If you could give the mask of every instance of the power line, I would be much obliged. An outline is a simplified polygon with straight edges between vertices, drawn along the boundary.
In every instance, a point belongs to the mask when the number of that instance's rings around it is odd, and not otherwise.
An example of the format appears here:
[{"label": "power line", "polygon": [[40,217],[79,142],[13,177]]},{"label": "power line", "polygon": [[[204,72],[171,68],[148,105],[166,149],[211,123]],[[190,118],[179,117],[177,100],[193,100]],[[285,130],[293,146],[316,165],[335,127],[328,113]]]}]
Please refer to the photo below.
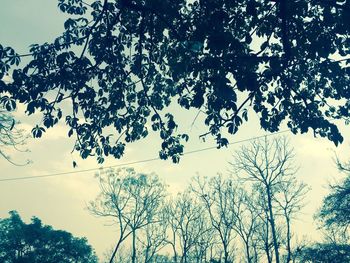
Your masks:
[{"label": "power line", "polygon": [[[232,145],[247,142],[253,140],[254,140],[266,137],[273,136],[284,133],[290,131],[288,130],[284,130],[282,131],[281,131],[265,135],[264,135],[253,137],[246,139],[241,140],[229,143],[228,144],[228,145]],[[215,149],[217,149],[217,146],[214,146],[210,147],[194,150],[183,153],[183,155],[186,155],[199,152]]]},{"label": "power line", "polygon": [[[153,158],[141,160],[130,162],[113,165],[105,167],[97,167],[93,168],[74,171],[70,171],[57,173],[46,174],[42,175],[38,175],[22,177],[17,177],[0,179],[0,182],[9,181],[15,181],[31,179],[37,179],[65,175],[72,174],[83,173],[95,171],[103,169],[108,169],[112,168],[121,167],[137,164],[150,162],[155,161],[161,159],[158,157],[154,157],[156,158]],[[247,142],[253,140],[259,139],[265,137],[273,136],[287,132],[288,130],[285,130],[277,132],[271,134],[253,137],[229,143],[228,145],[232,145]],[[189,151],[182,154],[184,155],[192,154],[196,153],[210,150],[217,149],[217,146],[211,146],[213,147],[208,147],[200,149]]]},{"label": "power line", "polygon": [[30,179],[34,179],[41,178],[58,176],[71,174],[82,173],[100,170],[103,169],[115,168],[116,167],[125,166],[142,163],[158,160],[159,160],[159,157],[155,158],[154,158],[136,161],[132,162],[124,163],[116,165],[104,167],[93,168],[81,170],[64,172],[50,174],[38,175],[22,177],[17,177],[0,179],[0,182],[5,181],[13,181]]}]

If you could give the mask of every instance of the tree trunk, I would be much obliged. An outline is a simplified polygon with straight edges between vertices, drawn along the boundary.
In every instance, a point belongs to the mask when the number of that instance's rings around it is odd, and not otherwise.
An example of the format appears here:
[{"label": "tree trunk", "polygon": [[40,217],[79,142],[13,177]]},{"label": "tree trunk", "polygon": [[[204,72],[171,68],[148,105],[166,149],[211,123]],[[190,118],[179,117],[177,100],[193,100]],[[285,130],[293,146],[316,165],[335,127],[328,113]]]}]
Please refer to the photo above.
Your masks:
[{"label": "tree trunk", "polygon": [[[267,261],[268,263],[272,263],[271,254],[270,256],[269,240],[269,223],[267,218],[266,225],[266,238],[264,238],[264,247],[265,245],[264,249],[267,257]],[[267,213],[266,216],[268,216]]]},{"label": "tree trunk", "polygon": [[132,263],[136,263],[136,232],[137,231],[133,230],[132,235]]},{"label": "tree trunk", "polygon": [[291,237],[290,224],[290,220],[288,216],[289,215],[285,215],[287,224],[287,257],[286,262],[289,263],[291,260]]},{"label": "tree trunk", "polygon": [[274,248],[275,254],[275,258],[276,263],[280,263],[279,256],[278,244],[277,235],[275,227],[274,217],[272,207],[271,191],[269,186],[267,184],[266,189],[268,201],[268,205],[270,220],[271,229],[273,241]]},{"label": "tree trunk", "polygon": [[269,247],[268,240],[267,241],[265,244],[265,251],[267,258],[268,262],[267,260],[268,263],[272,263],[271,254],[270,256],[270,251]]},{"label": "tree trunk", "polygon": [[148,263],[150,261],[149,258],[149,253],[150,247],[149,249],[149,245],[148,243],[145,251],[145,263]]},{"label": "tree trunk", "polygon": [[258,263],[258,254],[256,244],[253,245],[254,257],[254,263]]},{"label": "tree trunk", "polygon": [[113,263],[115,257],[121,243],[121,239],[120,239],[117,244],[114,250],[110,259],[109,263]]},{"label": "tree trunk", "polygon": [[186,241],[184,244],[184,249],[182,258],[181,262],[186,263],[187,263],[187,252]]},{"label": "tree trunk", "polygon": [[173,257],[174,263],[177,263],[177,254],[176,250],[175,245],[172,244],[174,255]]},{"label": "tree trunk", "polygon": [[229,263],[229,262],[228,259],[229,261],[229,256],[227,246],[228,245],[224,244],[224,263]]},{"label": "tree trunk", "polygon": [[245,243],[246,248],[247,262],[247,263],[251,263],[252,262],[251,259],[250,253],[249,249],[250,250],[249,243],[248,239]]},{"label": "tree trunk", "polygon": [[173,237],[173,242],[171,244],[173,251],[174,255],[173,257],[174,263],[177,263],[177,259],[176,244],[176,238],[175,233],[176,232],[172,231]]}]

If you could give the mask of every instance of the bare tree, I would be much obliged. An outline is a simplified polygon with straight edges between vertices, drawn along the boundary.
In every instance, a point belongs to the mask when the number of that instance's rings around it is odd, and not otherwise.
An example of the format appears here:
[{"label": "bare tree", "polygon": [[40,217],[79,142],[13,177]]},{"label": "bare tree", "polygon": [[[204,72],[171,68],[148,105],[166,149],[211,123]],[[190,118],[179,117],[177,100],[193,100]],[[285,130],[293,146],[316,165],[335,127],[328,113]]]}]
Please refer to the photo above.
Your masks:
[{"label": "bare tree", "polygon": [[226,180],[220,175],[209,179],[205,178],[195,177],[191,185],[192,191],[195,192],[202,202],[209,216],[211,226],[215,230],[223,250],[223,259],[225,263],[232,262],[233,256],[231,244],[235,236],[233,230],[235,222],[236,212],[235,210],[236,206],[236,190],[235,186],[231,180]]},{"label": "bare tree", "polygon": [[266,197],[267,211],[267,218],[270,226],[276,263],[280,263],[280,254],[279,252],[280,242],[277,231],[276,220],[276,208],[273,203],[281,183],[287,177],[296,174],[296,169],[293,163],[294,155],[293,151],[289,148],[287,139],[284,137],[273,138],[270,142],[265,136],[265,140],[255,140],[248,146],[242,146],[240,150],[236,152],[233,164],[236,172],[244,172],[246,177],[242,177],[242,179],[255,182],[262,187],[264,196]]},{"label": "bare tree", "polygon": [[217,241],[216,237],[215,236],[215,230],[211,227],[210,222],[209,222],[207,217],[203,215],[202,217],[205,222],[204,224],[197,225],[202,229],[202,233],[199,237],[194,247],[194,251],[193,253],[195,258],[194,263],[204,263],[208,262],[211,258],[210,252],[212,247]]},{"label": "bare tree", "polygon": [[176,200],[170,199],[166,205],[165,212],[166,210],[166,214],[165,221],[166,219],[166,224],[170,232],[168,237],[166,240],[167,244],[171,246],[173,254],[173,262],[176,263],[178,262],[178,255],[177,246],[178,240],[177,236],[178,230],[178,220],[173,216],[177,213],[174,211],[175,205],[175,201]]},{"label": "bare tree", "polygon": [[[178,195],[175,200],[171,201],[168,206],[168,220],[171,234],[168,242],[172,247],[174,255],[174,262],[189,263],[192,251],[200,240],[204,232],[207,231],[206,226],[206,222],[204,217],[203,208],[196,203],[195,199],[188,190]],[[177,248],[181,248],[178,253]]]},{"label": "bare tree", "polygon": [[248,194],[248,192],[242,188],[238,188],[236,192],[237,201],[234,202],[235,206],[235,220],[233,228],[238,235],[241,239],[243,243],[246,257],[246,262],[249,263],[258,262],[258,258],[259,258],[256,244],[257,236],[257,229],[260,222],[261,211],[260,207],[258,210],[252,203],[254,200],[254,194]]},{"label": "bare tree", "polygon": [[110,259],[112,263],[121,244],[130,236],[132,240],[131,262],[135,263],[137,254],[136,247],[137,235],[137,231],[151,224],[156,222],[156,216],[163,202],[165,195],[165,187],[155,174],[144,174],[136,173],[132,168],[124,168],[126,169],[109,170],[104,174],[99,177],[101,192],[94,202],[90,202],[89,210],[97,216],[108,217],[112,218],[119,228],[119,236],[113,252]]},{"label": "bare tree", "polygon": [[[234,228],[234,230],[240,238],[242,242],[245,255],[244,262],[260,262],[262,254],[266,254],[266,262],[273,263],[273,255],[274,249],[271,234],[271,228],[269,220],[269,213],[267,205],[267,201],[264,190],[260,186],[255,183],[251,188],[242,186],[239,190],[237,196],[236,218]],[[281,234],[277,225],[277,235],[280,241]]]},{"label": "bare tree", "polygon": [[[162,206],[162,210],[157,213],[150,223],[145,226],[141,231],[140,237],[138,239],[142,246],[142,250],[144,259],[143,262],[148,263],[153,262],[155,255],[168,243],[166,242],[167,236],[167,228],[165,210]],[[141,260],[138,261],[141,262]]]},{"label": "bare tree", "polygon": [[25,149],[26,150],[21,149],[21,146],[25,145],[26,140],[28,137],[22,129],[17,129],[15,124],[18,124],[13,117],[7,110],[0,106],[0,155],[6,160],[12,164],[18,166],[25,165],[31,163],[28,159],[23,165],[13,161],[8,153],[9,149],[13,149],[20,152],[26,152],[29,150]]},{"label": "bare tree", "polygon": [[297,213],[301,210],[305,203],[303,201],[304,198],[309,189],[306,184],[298,182],[298,181],[293,175],[292,177],[282,178],[284,179],[280,182],[278,191],[279,193],[274,196],[275,201],[278,205],[281,211],[285,221],[286,229],[286,249],[287,253],[285,262],[290,262],[292,259],[292,252],[291,243],[292,235],[291,226],[291,222]]}]

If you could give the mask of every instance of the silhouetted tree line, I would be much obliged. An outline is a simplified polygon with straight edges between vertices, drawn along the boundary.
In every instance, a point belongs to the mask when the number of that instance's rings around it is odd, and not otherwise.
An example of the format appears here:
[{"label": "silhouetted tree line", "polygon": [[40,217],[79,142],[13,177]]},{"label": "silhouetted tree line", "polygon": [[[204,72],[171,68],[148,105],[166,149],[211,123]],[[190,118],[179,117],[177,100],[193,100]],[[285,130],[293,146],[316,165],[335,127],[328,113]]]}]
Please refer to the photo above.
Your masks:
[{"label": "silhouetted tree line", "polygon": [[[155,174],[138,173],[132,168],[111,169],[101,172],[98,178],[101,190],[99,196],[89,204],[88,209],[95,215],[111,219],[116,231],[116,242],[105,254],[103,262],[120,263],[222,263],[245,262],[249,263],[268,262],[322,262],[331,263],[350,262],[350,248],[348,227],[350,223],[350,180],[347,176],[343,181],[331,186],[331,193],[325,198],[321,208],[316,215],[317,221],[324,234],[324,241],[317,243],[295,237],[294,223],[304,205],[304,200],[310,188],[298,180],[293,151],[289,146],[286,138],[280,137],[272,140],[256,140],[236,151],[227,176],[220,174],[211,177],[197,176],[192,179],[187,187],[175,195],[168,192],[166,184]],[[50,226],[43,225],[35,216],[30,224],[25,224],[16,212],[10,212],[10,218],[0,220],[0,262],[97,262],[97,257],[85,239],[74,238],[69,232],[53,230]],[[338,162],[339,169],[345,172],[350,172],[350,165]]]},{"label": "silhouetted tree line", "polygon": [[52,263],[56,262],[73,263],[84,263],[88,262],[95,263],[98,261],[94,251],[85,238],[78,238],[74,237],[68,232],[60,230],[54,230],[51,226],[43,225],[40,219],[36,217],[32,218],[29,224],[24,223],[19,214],[15,211],[10,211],[10,218],[0,219],[0,263]]},{"label": "silhouetted tree line", "polygon": [[[139,173],[130,168],[104,171],[99,178],[101,192],[97,199],[90,203],[89,209],[95,215],[110,218],[116,225],[118,232],[116,244],[106,255],[106,262],[132,262],[153,263],[157,262],[178,263],[217,263],[246,262],[250,263],[267,262],[348,262],[350,255],[349,245],[345,236],[332,228],[323,214],[334,214],[328,206],[336,202],[329,200],[331,195],[326,198],[324,205],[319,213],[325,220],[317,220],[322,224],[326,237],[322,244],[296,240],[293,224],[304,204],[304,200],[309,188],[296,177],[297,170],[294,159],[294,152],[289,146],[286,138],[278,138],[271,140],[263,140],[257,140],[237,151],[230,165],[230,174],[226,176],[219,174],[212,177],[197,176],[192,179],[187,188],[175,196],[168,193],[165,185],[157,175]],[[336,218],[333,222],[338,222]]]}]

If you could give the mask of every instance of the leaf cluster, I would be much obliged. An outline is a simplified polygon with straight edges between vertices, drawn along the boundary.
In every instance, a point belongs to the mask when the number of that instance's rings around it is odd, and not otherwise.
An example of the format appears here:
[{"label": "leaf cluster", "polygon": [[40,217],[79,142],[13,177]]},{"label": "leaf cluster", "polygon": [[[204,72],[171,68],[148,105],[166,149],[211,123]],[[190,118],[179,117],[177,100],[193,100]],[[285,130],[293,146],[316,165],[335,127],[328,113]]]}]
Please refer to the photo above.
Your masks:
[{"label": "leaf cluster", "polygon": [[76,238],[66,231],[59,230],[55,230],[50,226],[43,225],[40,219],[34,216],[29,224],[24,223],[19,215],[16,211],[11,211],[9,218],[0,219],[0,261],[5,263],[24,262],[48,262],[87,262],[92,263],[97,262],[97,258],[93,250],[85,238]]},{"label": "leaf cluster", "polygon": [[[33,137],[40,137],[46,129],[55,126],[63,117],[70,128],[69,135],[76,135],[75,149],[84,158],[94,154],[101,163],[108,154],[120,159],[127,144],[142,139],[150,133],[150,127],[159,134],[162,141],[159,155],[163,160],[171,157],[174,162],[178,162],[188,135],[177,134],[177,124],[169,109],[170,103],[176,103],[186,109],[199,109],[205,113],[205,123],[208,129],[204,134],[214,136],[219,148],[229,143],[224,133],[235,134],[248,117],[247,111],[250,106],[259,117],[261,128],[271,132],[278,131],[284,120],[293,133],[305,133],[311,129],[316,135],[326,137],[337,145],[344,140],[333,120],[339,119],[349,122],[350,113],[349,62],[349,0],[341,4],[315,0],[304,1],[216,0],[206,1],[166,0],[158,1],[106,0],[87,3],[81,0],[58,0],[58,8],[70,16],[64,24],[64,32],[51,43],[31,45],[28,64],[15,68],[10,68],[19,64],[20,57],[12,48],[0,46],[0,79],[8,73],[13,77],[13,83],[0,82],[1,101],[5,108],[14,109],[17,102],[26,104],[28,115],[40,110],[43,116],[43,126],[33,129]],[[63,101],[69,102],[71,108],[62,110]],[[114,136],[108,135],[111,130]]]}]

